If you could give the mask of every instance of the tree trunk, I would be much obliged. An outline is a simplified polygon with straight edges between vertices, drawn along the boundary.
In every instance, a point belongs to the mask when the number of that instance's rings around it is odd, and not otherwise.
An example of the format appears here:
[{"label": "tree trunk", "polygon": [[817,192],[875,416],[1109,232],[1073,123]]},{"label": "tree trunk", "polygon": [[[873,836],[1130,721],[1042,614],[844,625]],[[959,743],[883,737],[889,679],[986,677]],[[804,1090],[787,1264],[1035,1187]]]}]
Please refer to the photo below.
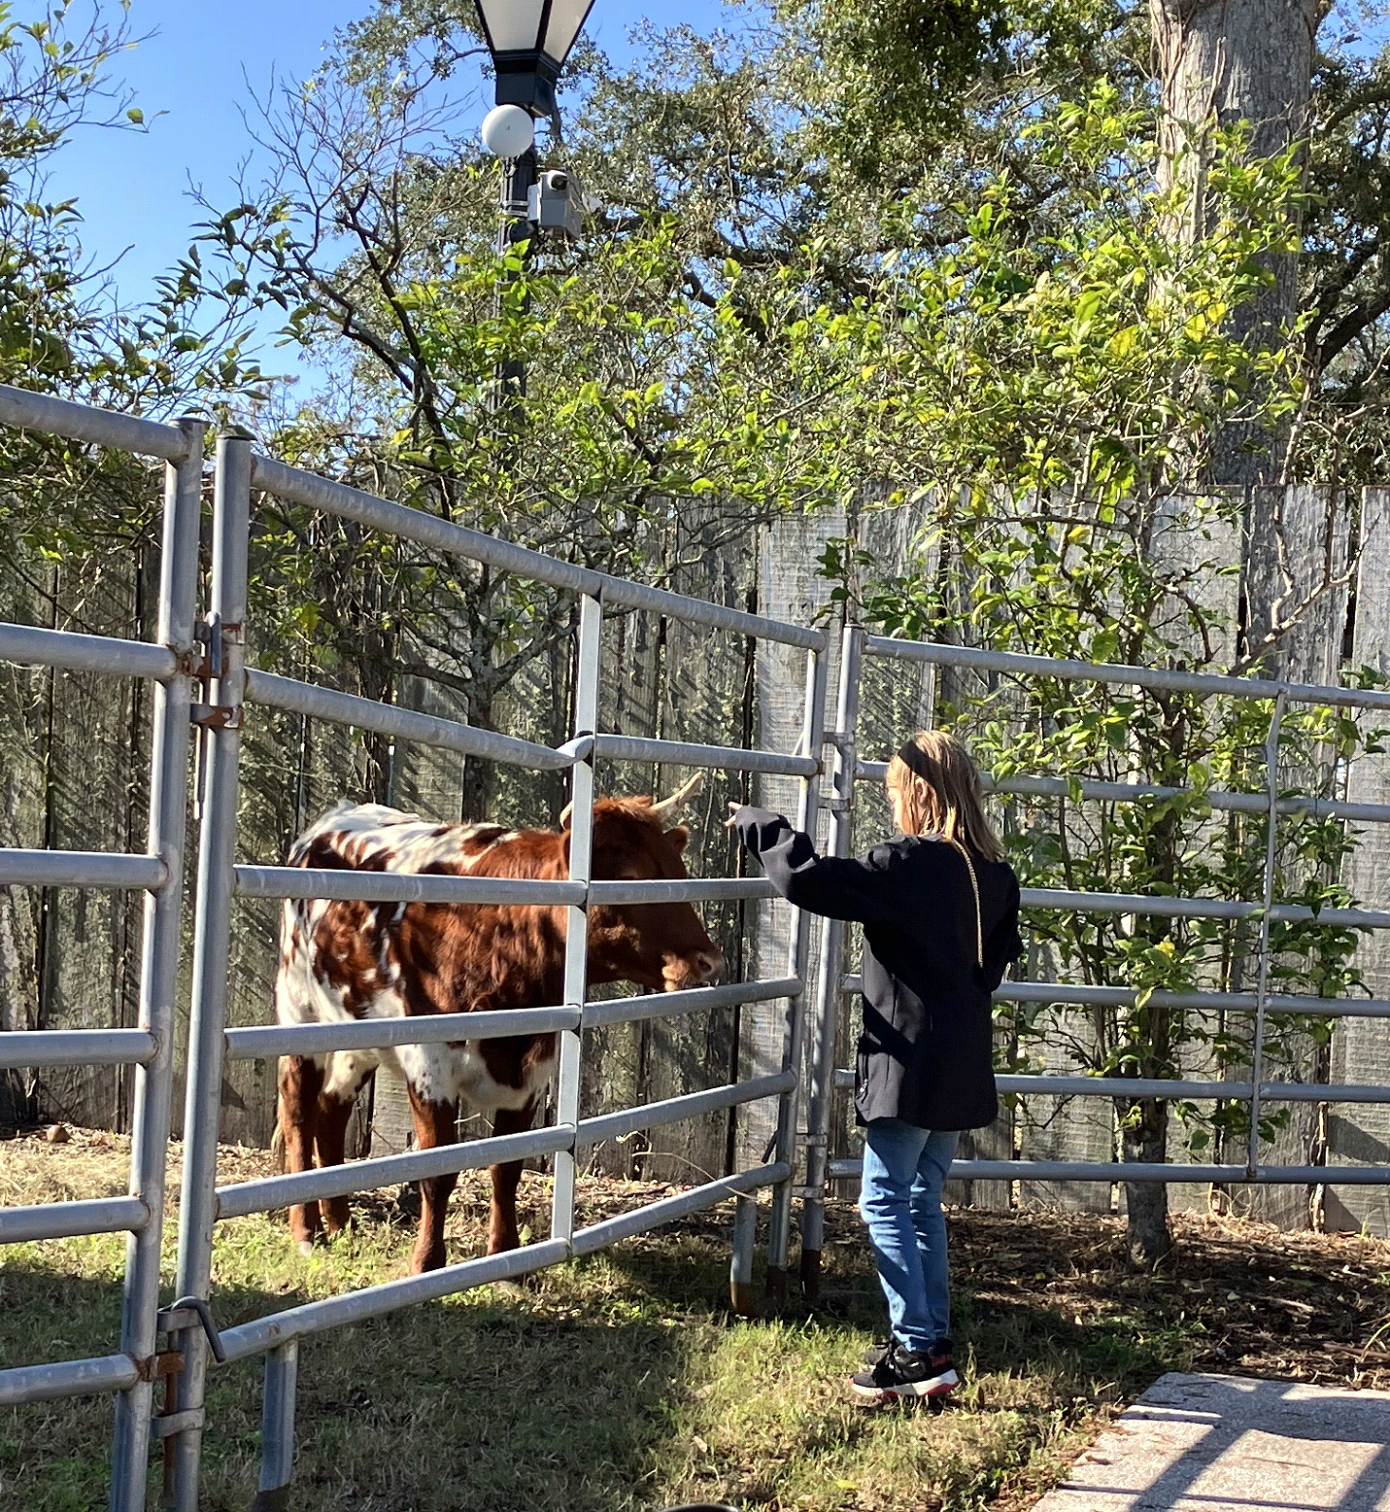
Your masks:
[{"label": "tree trunk", "polygon": [[[1250,125],[1250,156],[1263,159],[1282,152],[1305,132],[1318,6],[1317,0],[1150,0],[1154,73],[1160,88],[1159,181],[1163,188],[1181,180],[1191,191],[1184,224],[1176,229],[1181,238],[1194,241],[1207,234],[1210,205],[1206,187],[1211,158],[1210,129],[1243,121]],[[1212,482],[1239,485],[1276,481],[1281,474],[1288,435],[1271,436],[1249,421],[1228,424],[1218,439]],[[1298,311],[1297,253],[1289,252],[1270,259],[1274,280],[1260,299],[1235,314],[1235,330],[1251,345],[1277,344],[1292,328]]]},{"label": "tree trunk", "polygon": [[[1173,228],[1178,240],[1195,241],[1209,233],[1212,204],[1208,189],[1213,127],[1248,123],[1248,153],[1254,160],[1278,155],[1306,133],[1315,34],[1320,10],[1317,0],[1150,0],[1154,71],[1160,95],[1158,176],[1161,188],[1180,182],[1190,191],[1183,224]],[[1317,561],[1317,540],[1282,510],[1283,490],[1257,488],[1284,478],[1289,438],[1286,428],[1272,431],[1251,419],[1232,419],[1215,438],[1211,482],[1250,490],[1241,591],[1245,630],[1240,650],[1262,645],[1291,596],[1281,552],[1291,561]],[[1260,297],[1233,315],[1233,332],[1252,350],[1278,346],[1292,330],[1298,314],[1297,252],[1271,255],[1268,265],[1273,279]],[[1149,1240],[1159,1238],[1155,1229],[1140,1233],[1140,1211],[1149,1225],[1154,1198],[1129,1187],[1131,1257],[1139,1264],[1149,1263]],[[1147,1113],[1126,1141],[1143,1141],[1149,1121]],[[1246,408],[1257,413],[1262,395],[1254,391]],[[1261,670],[1278,675],[1274,660],[1265,660]],[[1163,1159],[1161,1141],[1153,1158]]]},{"label": "tree trunk", "polygon": [[[1167,1186],[1161,1182],[1133,1182],[1125,1184],[1127,1216],[1127,1249],[1131,1264],[1145,1270],[1152,1270],[1167,1258],[1173,1248],[1168,1221]],[[1155,1099],[1144,1099],[1120,1110],[1123,1126],[1123,1157],[1126,1162],[1162,1163],[1166,1157],[1168,1107],[1166,1102]]]},{"label": "tree trunk", "polygon": [[[460,819],[467,823],[488,822],[493,816],[496,782],[495,763],[470,756],[463,763]],[[476,676],[467,700],[467,716],[469,724],[486,729],[493,729],[492,708],[495,690],[490,683],[482,686]]]}]

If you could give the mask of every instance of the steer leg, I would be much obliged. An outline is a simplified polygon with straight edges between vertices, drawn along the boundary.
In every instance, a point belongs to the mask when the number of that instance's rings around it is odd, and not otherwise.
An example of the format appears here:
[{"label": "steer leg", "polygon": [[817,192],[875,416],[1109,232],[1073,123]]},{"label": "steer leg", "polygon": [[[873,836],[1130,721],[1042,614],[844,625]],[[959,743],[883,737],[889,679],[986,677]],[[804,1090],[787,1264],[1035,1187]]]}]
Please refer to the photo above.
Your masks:
[{"label": "steer leg", "polygon": [[[317,1116],[323,1080],[323,1069],[310,1057],[290,1056],[281,1059],[279,1081],[279,1116],[287,1169],[292,1174],[312,1169]],[[289,1218],[292,1237],[300,1249],[307,1252],[319,1231],[320,1219],[318,1202],[312,1201],[290,1206]]]},{"label": "steer leg", "polygon": [[[423,1179],[420,1184],[422,1201],[419,1230],[411,1264],[412,1275],[442,1267],[445,1263],[444,1224],[448,1200],[457,1182],[457,1174],[451,1174]],[[409,1090],[418,1150],[456,1142],[456,1105],[453,1101],[433,1102],[420,1098],[412,1085]]]},{"label": "steer leg", "polygon": [[[341,1165],[345,1158],[346,1132],[357,1096],[376,1063],[372,1058],[338,1052],[329,1057],[329,1069],[319,1097],[316,1114],[315,1138],[319,1168]],[[346,1195],[321,1199],[319,1205],[326,1232],[331,1238],[348,1226],[350,1216],[349,1200]]]},{"label": "steer leg", "polygon": [[[489,1255],[517,1248],[520,1244],[517,1219],[516,1200],[523,1164],[520,1159],[495,1165],[489,1168],[492,1192],[487,1251]],[[493,1135],[497,1136],[524,1131],[531,1127],[536,1109],[535,1099],[519,1110],[498,1109],[493,1115]]]},{"label": "steer leg", "polygon": [[[316,1145],[320,1169],[340,1165],[344,1162],[346,1132],[355,1100],[352,1096],[345,1098],[323,1094],[318,1101],[316,1123]],[[350,1215],[348,1196],[321,1198],[319,1204],[326,1234],[333,1237],[348,1225]]]}]

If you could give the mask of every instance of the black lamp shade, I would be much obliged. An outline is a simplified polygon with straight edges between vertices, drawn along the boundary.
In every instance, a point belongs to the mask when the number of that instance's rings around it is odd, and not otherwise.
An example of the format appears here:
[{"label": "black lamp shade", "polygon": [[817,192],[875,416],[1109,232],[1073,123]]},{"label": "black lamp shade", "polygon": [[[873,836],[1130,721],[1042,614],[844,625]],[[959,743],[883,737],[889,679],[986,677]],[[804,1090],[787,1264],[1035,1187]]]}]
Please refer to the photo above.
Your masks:
[{"label": "black lamp shade", "polygon": [[593,4],[593,0],[474,0],[496,71],[496,104],[517,104],[537,115],[550,115],[555,107],[555,83]]}]

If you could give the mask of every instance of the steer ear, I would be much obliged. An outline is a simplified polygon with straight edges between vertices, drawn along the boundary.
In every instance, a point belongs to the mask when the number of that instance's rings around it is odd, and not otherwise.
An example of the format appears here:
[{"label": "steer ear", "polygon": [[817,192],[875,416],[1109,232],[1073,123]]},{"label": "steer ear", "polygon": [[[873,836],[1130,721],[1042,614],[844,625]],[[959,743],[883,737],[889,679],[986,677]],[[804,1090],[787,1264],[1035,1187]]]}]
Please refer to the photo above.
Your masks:
[{"label": "steer ear", "polygon": [[673,818],[680,808],[699,788],[703,780],[703,772],[698,772],[668,798],[652,804],[652,815],[664,824],[668,819]]},{"label": "steer ear", "polygon": [[682,825],[674,828],[666,832],[666,838],[672,841],[679,853],[683,852],[688,842],[690,833],[689,829]]}]

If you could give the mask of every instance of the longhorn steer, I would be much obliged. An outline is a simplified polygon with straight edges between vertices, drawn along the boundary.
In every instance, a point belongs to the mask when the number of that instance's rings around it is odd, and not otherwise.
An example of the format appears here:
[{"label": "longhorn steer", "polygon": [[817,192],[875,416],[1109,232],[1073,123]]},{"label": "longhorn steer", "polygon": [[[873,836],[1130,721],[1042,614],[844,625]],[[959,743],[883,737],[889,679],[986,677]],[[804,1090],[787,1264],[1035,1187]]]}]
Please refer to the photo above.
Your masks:
[{"label": "longhorn steer", "polygon": [[[561,1002],[567,916],[565,907],[290,900],[284,906],[275,1011],[282,1024],[525,1008]],[[303,1170],[342,1163],[347,1122],[356,1096],[374,1067],[394,1064],[407,1082],[419,1149],[453,1141],[457,1099],[493,1113],[495,1134],[527,1130],[555,1063],[556,1035],[547,1034],[283,1058],[279,1086],[279,1116],[289,1171]],[[289,863],[311,869],[327,868],[561,880],[569,876],[569,831],[507,831],[495,825],[438,824],[385,807],[341,805],[296,841]],[[679,990],[715,980],[725,964],[689,903],[654,903],[589,909],[588,982],[624,980],[652,990]],[[658,804],[647,798],[600,800],[594,810],[591,874],[596,880],[684,879],[685,827],[665,829],[665,820],[684,793]],[[444,1264],[443,1218],[455,1175],[422,1180],[422,1211],[411,1271],[432,1270]],[[493,1166],[488,1253],[517,1247],[516,1196],[522,1162]],[[305,1249],[323,1228],[333,1235],[348,1222],[346,1197],[292,1206],[289,1218],[294,1239]]]}]

